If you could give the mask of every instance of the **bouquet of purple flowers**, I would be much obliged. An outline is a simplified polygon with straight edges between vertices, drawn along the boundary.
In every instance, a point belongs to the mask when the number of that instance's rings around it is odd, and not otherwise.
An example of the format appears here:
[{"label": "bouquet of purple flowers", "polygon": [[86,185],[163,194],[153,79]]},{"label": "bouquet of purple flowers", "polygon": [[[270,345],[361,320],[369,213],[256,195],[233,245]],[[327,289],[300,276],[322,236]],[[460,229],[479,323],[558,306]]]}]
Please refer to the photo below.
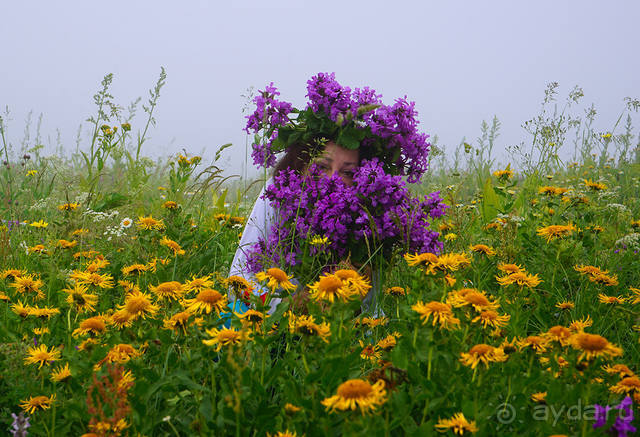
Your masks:
[{"label": "bouquet of purple flowers", "polygon": [[427,168],[429,148],[426,134],[418,132],[414,103],[399,98],[393,106],[384,105],[375,91],[368,88],[351,90],[335,81],[334,74],[321,74],[308,81],[308,104],[306,110],[296,110],[291,104],[275,99],[280,94],[272,84],[255,98],[256,111],[248,117],[247,130],[256,133],[252,154],[255,164],[267,168],[275,165],[275,154],[295,144],[317,144],[330,138],[346,149],[359,149],[362,159],[353,176],[353,184],[345,184],[338,175],[327,176],[312,163],[302,172],[285,169],[276,174],[264,194],[278,215],[266,238],[259,240],[248,260],[251,270],[258,271],[272,265],[293,266],[304,264],[308,257],[323,257],[326,265],[346,258],[358,264],[369,263],[374,255],[387,257],[395,250],[439,253],[442,247],[438,233],[428,228],[432,219],[442,216],[446,208],[437,192],[418,198],[411,195],[406,184],[418,182]]}]

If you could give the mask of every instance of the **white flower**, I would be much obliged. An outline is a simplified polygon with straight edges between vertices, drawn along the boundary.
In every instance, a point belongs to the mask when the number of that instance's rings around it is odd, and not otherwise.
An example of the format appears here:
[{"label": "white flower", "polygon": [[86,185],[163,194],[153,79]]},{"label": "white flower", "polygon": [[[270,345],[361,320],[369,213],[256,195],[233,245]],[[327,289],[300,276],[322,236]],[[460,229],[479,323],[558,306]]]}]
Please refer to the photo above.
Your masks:
[{"label": "white flower", "polygon": [[132,226],[133,222],[130,218],[126,217],[121,221],[120,226],[122,228],[128,228]]}]

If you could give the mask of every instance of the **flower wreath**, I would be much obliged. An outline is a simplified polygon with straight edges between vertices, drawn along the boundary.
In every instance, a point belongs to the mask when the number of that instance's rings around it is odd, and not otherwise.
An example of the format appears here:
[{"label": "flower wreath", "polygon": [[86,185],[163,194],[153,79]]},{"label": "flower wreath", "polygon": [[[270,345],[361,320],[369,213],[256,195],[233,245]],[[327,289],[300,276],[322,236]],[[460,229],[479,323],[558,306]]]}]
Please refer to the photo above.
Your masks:
[{"label": "flower wreath", "polygon": [[[295,144],[313,144],[323,138],[333,139],[339,145],[348,149],[366,148],[369,156],[377,157],[387,173],[394,175],[406,175],[409,183],[418,182],[428,166],[429,143],[427,134],[419,132],[415,102],[408,102],[406,97],[399,99],[391,106],[383,104],[381,96],[368,87],[352,89],[339,84],[335,79],[335,73],[320,73],[307,81],[307,95],[309,102],[304,110],[294,108],[290,103],[278,100],[279,92],[272,83],[253,100],[256,105],[256,111],[247,117],[246,133],[255,132],[252,156],[255,165],[268,168],[274,166],[276,161],[275,155]],[[257,134],[262,131],[264,140]]]}]

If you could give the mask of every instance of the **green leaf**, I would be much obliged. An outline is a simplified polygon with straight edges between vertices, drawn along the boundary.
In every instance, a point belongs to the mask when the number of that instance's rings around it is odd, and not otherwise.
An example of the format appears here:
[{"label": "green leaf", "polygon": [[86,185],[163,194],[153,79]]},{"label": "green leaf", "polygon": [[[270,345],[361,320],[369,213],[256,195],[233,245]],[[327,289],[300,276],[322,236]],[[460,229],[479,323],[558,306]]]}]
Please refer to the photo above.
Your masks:
[{"label": "green leaf", "polygon": [[97,204],[93,209],[96,211],[101,212],[121,206],[129,202],[129,198],[128,197],[116,192],[106,193],[101,202]]},{"label": "green leaf", "polygon": [[364,138],[365,132],[357,128],[353,127],[347,127],[342,129],[338,135],[336,142],[343,147],[353,150],[358,148],[363,138]]},{"label": "green leaf", "polygon": [[485,184],[483,189],[482,210],[483,219],[487,222],[489,222],[495,218],[497,214],[499,207],[499,200],[493,188],[491,178],[488,178]]}]

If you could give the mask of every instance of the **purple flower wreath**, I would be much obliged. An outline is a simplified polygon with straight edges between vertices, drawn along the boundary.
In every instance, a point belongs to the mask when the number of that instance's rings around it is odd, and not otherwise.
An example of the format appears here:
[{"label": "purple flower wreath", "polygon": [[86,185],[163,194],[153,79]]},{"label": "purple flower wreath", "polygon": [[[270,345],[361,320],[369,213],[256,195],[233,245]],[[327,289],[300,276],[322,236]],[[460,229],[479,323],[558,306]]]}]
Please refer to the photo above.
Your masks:
[{"label": "purple flower wreath", "polygon": [[[298,110],[289,103],[276,99],[280,94],[272,83],[253,100],[256,105],[254,113],[248,116],[245,131],[256,133],[252,147],[252,156],[255,166],[270,168],[276,164],[275,154],[295,143],[305,142],[309,143],[315,139],[332,138],[344,148],[366,150],[368,156],[378,156],[383,163],[386,173],[406,175],[409,183],[419,182],[428,166],[428,155],[430,146],[427,135],[418,131],[417,113],[414,102],[408,102],[406,97],[399,99],[391,106],[382,103],[381,96],[368,87],[352,90],[339,84],[335,79],[335,73],[320,73],[307,81],[307,96],[309,101],[305,110]],[[259,131],[266,141],[261,141]]]},{"label": "purple flower wreath", "polygon": [[[362,150],[361,156],[373,157],[363,160],[353,175],[353,185],[346,185],[338,175],[326,176],[313,163],[303,175],[291,169],[281,171],[267,188],[264,196],[278,212],[278,217],[266,237],[256,244],[248,261],[251,271],[258,271],[269,265],[295,265],[299,263],[305,243],[312,236],[326,236],[334,261],[349,256],[357,262],[366,261],[368,253],[364,252],[367,247],[381,248],[384,255],[394,249],[439,253],[442,248],[438,233],[429,229],[430,220],[443,215],[446,207],[436,191],[420,199],[411,196],[403,177],[410,183],[418,182],[427,169],[429,148],[428,136],[417,131],[415,103],[398,98],[393,106],[384,105],[376,92],[368,87],[354,90],[340,85],[333,74],[321,73],[308,81],[307,94],[309,101],[306,110],[298,110],[288,103],[277,100],[279,93],[272,83],[254,99],[256,111],[248,117],[246,131],[256,133],[252,154],[255,164],[267,168],[275,164],[276,154],[294,144],[316,142],[320,139],[331,139],[344,148]],[[262,132],[263,142],[257,132]]]}]

